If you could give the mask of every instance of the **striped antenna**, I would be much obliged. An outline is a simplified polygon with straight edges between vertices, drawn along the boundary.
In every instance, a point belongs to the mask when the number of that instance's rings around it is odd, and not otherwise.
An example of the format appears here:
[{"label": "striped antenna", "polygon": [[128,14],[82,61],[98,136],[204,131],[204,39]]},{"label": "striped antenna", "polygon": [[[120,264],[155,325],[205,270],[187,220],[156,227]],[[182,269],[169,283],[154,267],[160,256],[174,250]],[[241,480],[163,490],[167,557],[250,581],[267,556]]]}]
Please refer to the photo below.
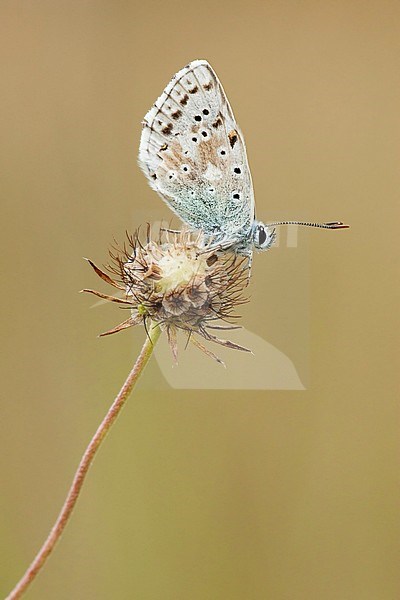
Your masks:
[{"label": "striped antenna", "polygon": [[341,229],[348,228],[351,226],[338,221],[322,223],[318,223],[298,221],[283,221],[279,222],[267,223],[267,226],[270,227],[285,225],[296,225],[303,226],[320,228],[329,229]]}]

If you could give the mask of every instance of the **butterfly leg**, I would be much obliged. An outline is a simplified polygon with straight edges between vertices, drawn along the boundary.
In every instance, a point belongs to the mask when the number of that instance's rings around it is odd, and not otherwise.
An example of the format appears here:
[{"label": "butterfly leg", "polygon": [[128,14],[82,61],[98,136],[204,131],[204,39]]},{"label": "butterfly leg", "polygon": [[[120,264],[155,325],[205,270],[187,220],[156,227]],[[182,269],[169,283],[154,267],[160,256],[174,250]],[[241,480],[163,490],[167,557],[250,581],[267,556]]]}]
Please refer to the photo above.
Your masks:
[{"label": "butterfly leg", "polygon": [[164,232],[171,233],[176,235],[181,233],[181,231],[179,230],[172,229],[164,227],[160,227],[160,230]]},{"label": "butterfly leg", "polygon": [[226,250],[231,249],[234,251],[234,248],[232,248],[232,241],[228,241],[224,242],[220,242],[206,246],[202,251],[198,252],[199,255],[213,251],[217,252],[221,252]]},{"label": "butterfly leg", "polygon": [[251,253],[248,258],[248,283],[250,282],[252,266],[253,258],[253,253]]},{"label": "butterfly leg", "polygon": [[169,233],[176,235],[179,235],[183,233],[184,232],[190,234],[192,234],[196,232],[197,230],[185,226],[184,228],[180,230],[174,229],[167,227],[160,227],[160,231],[161,231]]}]

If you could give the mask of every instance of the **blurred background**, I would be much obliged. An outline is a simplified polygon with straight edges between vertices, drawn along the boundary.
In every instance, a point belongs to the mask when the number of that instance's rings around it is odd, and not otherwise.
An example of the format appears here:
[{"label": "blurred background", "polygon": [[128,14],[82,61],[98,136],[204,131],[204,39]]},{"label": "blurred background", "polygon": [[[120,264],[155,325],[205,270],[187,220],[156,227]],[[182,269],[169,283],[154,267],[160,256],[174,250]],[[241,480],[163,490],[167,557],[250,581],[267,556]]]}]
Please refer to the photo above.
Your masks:
[{"label": "blurred background", "polygon": [[[223,83],[246,140],[260,219],[344,220],[353,227],[346,231],[299,230],[299,249],[281,246],[255,258],[250,303],[241,309],[242,324],[284,354],[295,367],[304,389],[246,389],[247,364],[233,356],[235,384],[231,389],[186,389],[177,366],[167,374],[154,360],[99,453],[62,541],[25,597],[33,599],[250,600],[393,600],[399,597],[398,554],[399,539],[398,422],[399,362],[398,201],[400,5],[387,0],[229,2],[31,1],[2,1],[0,5],[2,96],[1,118],[2,272],[2,389],[0,435],[0,592],[3,597],[17,581],[44,540],[59,511],[80,456],[128,372],[145,336],[142,330],[131,330],[107,339],[95,337],[123,319],[115,305],[92,308],[93,300],[76,293],[85,286],[109,292],[82,259],[83,255],[105,264],[110,244],[144,222],[170,218],[169,210],[148,186],[136,163],[142,118],[173,74],[191,60],[204,57],[213,65]],[[267,378],[272,369],[267,355],[261,365]],[[205,381],[209,363],[198,355]]]}]

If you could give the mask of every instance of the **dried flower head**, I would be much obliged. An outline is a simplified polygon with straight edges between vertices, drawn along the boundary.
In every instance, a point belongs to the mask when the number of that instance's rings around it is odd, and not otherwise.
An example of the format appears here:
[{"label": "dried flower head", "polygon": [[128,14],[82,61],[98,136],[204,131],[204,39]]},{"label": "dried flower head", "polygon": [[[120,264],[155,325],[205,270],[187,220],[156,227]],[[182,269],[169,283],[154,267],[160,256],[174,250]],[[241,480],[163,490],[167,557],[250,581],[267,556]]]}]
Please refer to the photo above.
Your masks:
[{"label": "dried flower head", "polygon": [[146,327],[152,322],[165,331],[175,360],[177,359],[177,330],[185,331],[189,341],[219,362],[223,362],[199,341],[197,336],[233,349],[250,351],[227,340],[222,340],[209,332],[214,329],[238,329],[233,324],[238,317],[234,312],[235,308],[247,301],[243,296],[243,292],[248,283],[248,268],[246,260],[232,253],[218,253],[208,247],[202,234],[187,231],[173,232],[160,229],[156,241],[152,240],[149,226],[145,243],[141,242],[138,230],[133,236],[128,236],[128,245],[122,249],[114,248],[110,255],[113,261],[107,268],[113,277],[108,275],[89,260],[90,265],[102,279],[123,293],[123,299],[87,289],[82,290],[104,299],[121,304],[132,309],[129,318],[114,328],[100,335],[108,335],[141,323]]}]

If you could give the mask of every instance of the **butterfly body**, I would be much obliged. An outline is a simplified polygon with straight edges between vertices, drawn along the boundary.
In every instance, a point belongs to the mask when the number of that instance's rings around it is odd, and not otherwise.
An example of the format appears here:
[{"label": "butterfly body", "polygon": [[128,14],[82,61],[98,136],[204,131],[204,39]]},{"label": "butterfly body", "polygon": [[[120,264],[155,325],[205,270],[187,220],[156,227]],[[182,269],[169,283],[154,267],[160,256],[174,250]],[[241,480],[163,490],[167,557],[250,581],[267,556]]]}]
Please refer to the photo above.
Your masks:
[{"label": "butterfly body", "polygon": [[151,186],[180,218],[192,228],[202,230],[218,248],[251,257],[253,249],[265,250],[271,246],[274,240],[274,228],[256,220],[253,186],[243,137],[234,117],[225,93],[214,71],[206,60],[195,60],[176,74],[144,118],[139,153],[139,163]]}]

